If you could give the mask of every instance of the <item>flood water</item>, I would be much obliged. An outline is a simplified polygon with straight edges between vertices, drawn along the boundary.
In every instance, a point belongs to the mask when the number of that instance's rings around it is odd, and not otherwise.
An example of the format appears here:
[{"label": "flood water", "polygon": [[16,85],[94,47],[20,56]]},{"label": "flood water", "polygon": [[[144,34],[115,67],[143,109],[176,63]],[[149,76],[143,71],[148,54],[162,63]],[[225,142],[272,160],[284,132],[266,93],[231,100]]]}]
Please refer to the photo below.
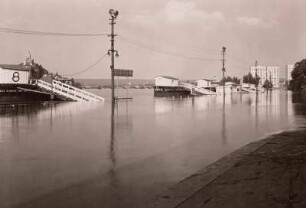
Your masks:
[{"label": "flood water", "polygon": [[79,207],[128,208],[140,207],[144,202],[225,155],[251,142],[277,132],[304,128],[306,123],[306,108],[305,99],[301,95],[281,90],[260,94],[238,94],[230,96],[206,96],[191,98],[153,97],[153,90],[135,90],[128,93],[134,99],[130,101],[119,101],[114,107],[113,115],[110,100],[110,90],[95,91],[106,98],[106,103],[50,103],[27,105],[0,106],[0,207],[55,208]]}]

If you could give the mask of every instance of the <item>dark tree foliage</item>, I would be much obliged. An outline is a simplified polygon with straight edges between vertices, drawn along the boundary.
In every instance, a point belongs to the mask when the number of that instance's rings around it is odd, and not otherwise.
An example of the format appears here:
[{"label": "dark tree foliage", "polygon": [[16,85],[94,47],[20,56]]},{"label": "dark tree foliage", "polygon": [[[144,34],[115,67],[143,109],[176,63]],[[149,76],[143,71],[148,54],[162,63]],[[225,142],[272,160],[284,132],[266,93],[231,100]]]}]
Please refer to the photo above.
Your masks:
[{"label": "dark tree foliage", "polygon": [[48,71],[39,64],[35,63],[33,63],[31,67],[31,77],[34,79],[40,79],[44,74],[48,74]]},{"label": "dark tree foliage", "polygon": [[288,89],[294,91],[301,91],[303,90],[306,83],[304,79],[304,78],[306,75],[306,59],[304,59],[298,62],[294,65],[294,69],[291,74],[292,80],[290,81]]},{"label": "dark tree foliage", "polygon": [[238,77],[234,76],[234,77],[227,76],[225,77],[221,80],[221,83],[228,82],[233,82],[237,84],[241,83],[240,82],[240,78],[239,80]]},{"label": "dark tree foliage", "polygon": [[249,74],[243,76],[243,83],[246,83],[258,85],[260,78],[261,77],[253,77],[251,73],[247,73]]},{"label": "dark tree foliage", "polygon": [[273,85],[271,81],[267,80],[266,80],[263,85],[263,88],[268,89],[272,89],[273,87]]}]

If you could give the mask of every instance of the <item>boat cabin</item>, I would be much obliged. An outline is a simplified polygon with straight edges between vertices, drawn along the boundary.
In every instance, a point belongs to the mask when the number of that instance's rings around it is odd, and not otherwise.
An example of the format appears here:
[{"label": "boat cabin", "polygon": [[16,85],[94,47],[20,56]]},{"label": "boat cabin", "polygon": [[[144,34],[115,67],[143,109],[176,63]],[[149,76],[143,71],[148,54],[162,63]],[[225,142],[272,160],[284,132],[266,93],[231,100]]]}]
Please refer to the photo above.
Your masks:
[{"label": "boat cabin", "polygon": [[158,87],[178,87],[179,85],[179,79],[175,78],[176,77],[166,76],[159,76],[155,78],[155,86]]},{"label": "boat cabin", "polygon": [[12,65],[0,64],[0,85],[16,85],[23,84],[21,85],[28,84],[29,84],[31,70],[31,66],[21,64],[19,65]]}]

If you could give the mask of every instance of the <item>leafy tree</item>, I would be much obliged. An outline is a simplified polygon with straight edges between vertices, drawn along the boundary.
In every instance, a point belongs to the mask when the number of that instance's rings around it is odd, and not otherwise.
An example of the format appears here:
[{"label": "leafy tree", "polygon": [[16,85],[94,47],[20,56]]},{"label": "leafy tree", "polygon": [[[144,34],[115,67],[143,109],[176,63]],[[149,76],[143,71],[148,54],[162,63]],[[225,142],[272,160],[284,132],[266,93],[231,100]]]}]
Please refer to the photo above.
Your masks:
[{"label": "leafy tree", "polygon": [[263,85],[264,88],[267,89],[272,89],[273,87],[273,85],[271,81],[267,80],[266,80]]},{"label": "leafy tree", "polygon": [[32,66],[31,67],[31,77],[35,79],[40,79],[44,74],[48,74],[48,71],[41,65],[33,62]]},{"label": "leafy tree", "polygon": [[258,85],[260,78],[261,77],[253,77],[251,73],[247,73],[249,74],[243,76],[243,83],[246,83]]},{"label": "leafy tree", "polygon": [[294,65],[294,69],[291,74],[292,80],[290,81],[288,89],[294,91],[301,91],[303,90],[306,83],[304,78],[306,75],[306,59],[304,59],[298,62]]},{"label": "leafy tree", "polygon": [[240,79],[238,77],[234,76],[234,77],[227,76],[225,77],[221,80],[222,85],[224,82],[233,82],[237,84],[241,83],[240,82]]}]

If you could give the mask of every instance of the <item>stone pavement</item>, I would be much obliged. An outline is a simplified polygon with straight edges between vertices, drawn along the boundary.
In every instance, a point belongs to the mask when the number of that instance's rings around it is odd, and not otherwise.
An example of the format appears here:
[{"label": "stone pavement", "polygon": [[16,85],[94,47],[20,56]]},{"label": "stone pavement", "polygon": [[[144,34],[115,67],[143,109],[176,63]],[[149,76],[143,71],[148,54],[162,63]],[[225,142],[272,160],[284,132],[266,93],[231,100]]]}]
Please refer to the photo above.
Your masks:
[{"label": "stone pavement", "polygon": [[286,132],[271,136],[265,139],[248,145],[238,150],[223,158],[194,175],[191,176],[157,197],[145,207],[152,208],[241,208],[249,207],[260,208],[278,207],[291,208],[306,208],[306,202],[306,131],[297,131],[293,132]]}]

